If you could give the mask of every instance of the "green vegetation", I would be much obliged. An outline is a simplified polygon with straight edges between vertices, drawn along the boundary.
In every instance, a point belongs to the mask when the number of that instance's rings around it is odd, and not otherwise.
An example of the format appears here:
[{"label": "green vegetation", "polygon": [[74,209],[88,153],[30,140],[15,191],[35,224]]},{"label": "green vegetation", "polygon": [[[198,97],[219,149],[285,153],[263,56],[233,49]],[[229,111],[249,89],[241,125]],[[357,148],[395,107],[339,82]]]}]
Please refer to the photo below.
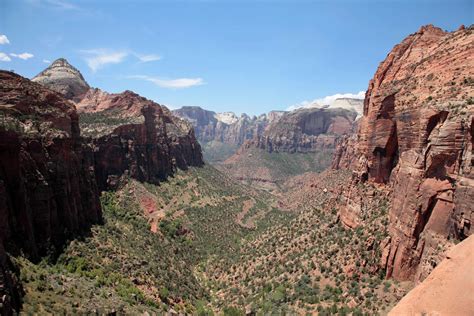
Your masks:
[{"label": "green vegetation", "polygon": [[129,124],[134,124],[143,123],[143,118],[139,116],[135,117],[131,116],[124,117],[120,111],[112,110],[105,110],[107,111],[93,112],[85,112],[80,114],[79,119],[79,123],[82,135],[87,136],[91,136],[98,137],[109,133],[116,128],[122,125]]},{"label": "green vegetation", "polygon": [[221,142],[217,141],[212,141],[208,142],[202,143],[201,144],[204,160],[212,164],[219,163],[224,161],[231,156],[237,151],[239,146],[231,144]]},{"label": "green vegetation", "polygon": [[302,174],[306,172],[320,172],[326,169],[331,164],[332,156],[332,150],[329,149],[315,152],[305,153],[269,152],[265,150],[257,148],[249,148],[231,161],[226,162],[226,164],[219,166],[220,169],[231,174],[240,179],[246,184],[267,189],[282,189],[283,184],[290,177]]},{"label": "green vegetation", "polygon": [[[139,183],[131,179],[116,192],[104,192],[101,198],[106,224],[93,227],[90,235],[71,242],[57,259],[34,264],[21,257],[14,259],[21,272],[21,280],[25,289],[24,312],[28,314],[57,313],[73,314],[97,312],[102,314],[113,312],[131,314],[149,313],[158,314],[173,310],[179,313],[203,315],[241,315],[251,310],[259,315],[282,313],[291,314],[318,311],[321,315],[375,313],[386,302],[392,302],[396,285],[384,281],[378,270],[380,250],[377,246],[386,235],[387,203],[375,193],[372,207],[363,209],[364,226],[354,230],[345,229],[337,220],[337,212],[325,208],[324,203],[315,208],[310,202],[296,212],[284,212],[278,209],[276,196],[240,184],[209,166],[177,172],[175,176],[159,185]],[[329,201],[322,198],[310,197],[320,201]]]}]

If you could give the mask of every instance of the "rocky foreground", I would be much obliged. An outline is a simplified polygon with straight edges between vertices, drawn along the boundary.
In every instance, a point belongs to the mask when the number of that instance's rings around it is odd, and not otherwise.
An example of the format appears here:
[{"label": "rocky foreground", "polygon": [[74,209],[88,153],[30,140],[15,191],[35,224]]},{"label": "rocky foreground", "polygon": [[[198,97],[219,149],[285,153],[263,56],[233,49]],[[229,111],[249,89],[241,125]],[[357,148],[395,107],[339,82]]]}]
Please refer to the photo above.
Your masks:
[{"label": "rocky foreground", "polygon": [[471,236],[451,249],[440,263],[421,284],[411,291],[390,311],[389,315],[393,316],[404,315],[420,315],[428,313],[430,315],[472,315],[474,312],[474,298],[472,294],[474,291],[474,236]]}]

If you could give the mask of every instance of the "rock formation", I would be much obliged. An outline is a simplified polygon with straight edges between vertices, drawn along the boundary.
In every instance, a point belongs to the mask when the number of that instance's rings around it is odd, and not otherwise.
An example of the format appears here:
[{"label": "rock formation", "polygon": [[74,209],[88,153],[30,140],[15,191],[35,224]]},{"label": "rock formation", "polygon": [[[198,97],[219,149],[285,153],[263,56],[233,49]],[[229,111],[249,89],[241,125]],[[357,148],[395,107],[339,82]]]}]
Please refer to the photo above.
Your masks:
[{"label": "rock formation", "polygon": [[474,309],[474,274],[474,236],[471,236],[459,244],[450,249],[441,262],[422,283],[417,286],[406,295],[389,313],[390,316],[421,315],[474,315]]},{"label": "rock formation", "polygon": [[[360,182],[369,181],[385,185],[391,191],[390,226],[390,237],[385,244],[381,263],[387,272],[387,276],[402,280],[410,279],[421,280],[428,274],[439,259],[436,249],[439,243],[452,238],[462,239],[471,234],[471,224],[473,219],[474,181],[473,159],[474,111],[473,99],[474,95],[474,36],[472,27],[449,33],[429,24],[408,37],[400,44],[395,46],[378,68],[374,77],[369,83],[364,104],[364,115],[361,120],[357,137],[343,139],[338,143],[333,168],[349,167],[354,169],[354,179],[346,191],[346,197],[352,194]],[[355,207],[348,202],[341,205],[340,213],[348,212]]]},{"label": "rock formation", "polygon": [[68,63],[67,59],[61,58],[55,61],[47,68],[31,80],[48,87],[53,90],[62,94],[68,99],[77,101],[81,99],[90,88],[80,72],[78,70]]},{"label": "rock formation", "polygon": [[238,117],[233,112],[217,113],[205,110],[199,107],[189,107],[183,107],[177,110],[173,110],[173,114],[185,119],[192,123],[195,129],[196,135],[198,139],[201,143],[216,141],[240,146],[247,140],[255,138],[261,135],[269,123],[279,118],[283,112],[277,111],[270,112],[268,115],[264,114],[257,117],[255,116],[251,117],[245,114]]},{"label": "rock formation", "polygon": [[190,123],[172,115],[168,109],[129,91],[118,94],[108,94],[96,89],[92,93],[100,93],[100,98],[91,98],[95,100],[100,99],[98,103],[88,103],[88,99],[83,99],[78,105],[78,109],[86,112],[80,115],[81,128],[85,135],[92,138],[96,168],[96,175],[100,187],[105,188],[116,183],[123,173],[138,180],[153,183],[157,183],[175,172],[177,168],[185,169],[191,166],[199,166],[203,164],[201,149],[194,135],[194,131]]},{"label": "rock formation", "polygon": [[90,138],[90,142],[94,149],[95,170],[99,188],[103,190],[114,186],[122,175],[130,176],[140,181],[157,183],[175,172],[176,168],[184,169],[190,166],[198,166],[203,164],[200,146],[194,136],[194,131],[191,125],[185,121],[174,116],[167,108],[140,96],[130,90],[116,94],[111,94],[96,88],[90,88],[83,78],[79,71],[72,66],[64,59],[58,59],[49,67],[33,79],[47,87],[60,92],[74,101],[80,117],[80,127],[83,135]]},{"label": "rock formation", "polygon": [[255,146],[266,150],[269,152],[310,152],[326,148],[334,148],[337,137],[352,132],[357,113],[353,111],[338,108],[332,109],[304,108],[283,114],[278,120],[274,120],[265,130],[261,136],[251,141],[245,146]]},{"label": "rock formation", "polygon": [[14,289],[15,283],[9,271],[8,262],[3,249],[13,253],[22,252],[33,260],[37,260],[53,248],[59,249],[66,240],[75,234],[85,231],[91,224],[98,223],[102,220],[98,191],[95,179],[92,148],[81,139],[80,134],[78,116],[73,104],[64,99],[61,95],[27,79],[6,71],[0,71],[0,216],[1,220],[0,233],[0,288],[4,307],[18,305],[19,292]]}]

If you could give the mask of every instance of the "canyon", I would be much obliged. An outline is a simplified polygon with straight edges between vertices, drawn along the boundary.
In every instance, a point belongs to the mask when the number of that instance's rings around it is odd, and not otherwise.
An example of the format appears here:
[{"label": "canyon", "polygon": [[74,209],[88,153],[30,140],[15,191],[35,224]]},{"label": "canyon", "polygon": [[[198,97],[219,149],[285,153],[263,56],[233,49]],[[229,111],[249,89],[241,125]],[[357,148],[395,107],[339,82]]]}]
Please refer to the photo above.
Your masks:
[{"label": "canyon", "polygon": [[[184,107],[172,111],[175,115],[189,121],[194,126],[196,137],[203,147],[205,158],[212,163],[219,163],[223,162],[237,152],[241,146],[261,148],[271,152],[274,146],[276,151],[291,152],[301,152],[314,151],[323,143],[332,145],[334,137],[323,140],[324,136],[318,141],[316,136],[323,134],[339,135],[350,131],[356,118],[361,115],[363,101],[359,99],[339,98],[330,105],[324,105],[314,104],[310,107],[289,111],[274,111],[256,116],[250,116],[244,113],[239,117],[232,112],[217,113],[212,111],[205,110],[199,107]],[[282,141],[287,144],[281,145]]]},{"label": "canyon", "polygon": [[390,51],[369,82],[364,100],[339,98],[329,105],[313,104],[290,111],[274,111],[257,116],[213,112],[194,106],[173,110],[128,90],[114,94],[90,86],[77,68],[61,57],[31,80],[7,71],[0,71],[0,292],[2,314],[16,313],[197,314],[251,315],[256,314],[376,314],[407,315],[437,312],[467,314],[474,312],[474,301],[465,295],[472,287],[472,231],[474,191],[474,30],[472,26],[449,32],[428,24],[407,37]]}]

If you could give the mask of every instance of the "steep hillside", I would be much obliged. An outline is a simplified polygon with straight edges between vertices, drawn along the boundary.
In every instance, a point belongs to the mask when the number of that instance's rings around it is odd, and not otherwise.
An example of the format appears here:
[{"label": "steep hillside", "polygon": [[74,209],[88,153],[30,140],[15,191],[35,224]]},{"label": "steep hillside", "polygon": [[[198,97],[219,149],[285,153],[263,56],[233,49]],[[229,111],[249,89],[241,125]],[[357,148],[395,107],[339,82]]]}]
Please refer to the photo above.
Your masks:
[{"label": "steep hillside", "polygon": [[384,272],[378,267],[381,254],[377,246],[386,237],[388,218],[386,196],[375,187],[366,187],[370,207],[364,209],[364,223],[356,230],[349,230],[339,221],[335,206],[343,184],[349,175],[344,171],[328,171],[320,175],[311,174],[308,181],[303,184],[295,182],[279,201],[278,206],[293,213],[294,217],[280,224],[276,223],[259,234],[242,240],[238,255],[231,258],[211,257],[205,265],[203,275],[215,299],[216,306],[222,308],[230,303],[243,313],[272,314],[293,314],[318,313],[326,315],[333,314],[351,314],[356,315],[381,313],[388,306],[394,305],[410,285],[384,281]]},{"label": "steep hillside", "polygon": [[379,67],[369,86],[365,99],[364,112],[357,138],[347,138],[339,143],[334,168],[349,167],[354,170],[354,177],[345,194],[345,200],[339,212],[359,221],[358,211],[365,203],[351,197],[358,196],[358,187],[367,181],[382,184],[391,195],[389,239],[384,245],[381,264],[387,272],[387,276],[402,280],[423,280],[441,259],[440,250],[451,245],[453,239],[461,240],[472,233],[471,224],[473,220],[474,180],[472,158],[474,127],[474,45],[473,27],[449,33],[428,24],[408,37],[400,45],[396,45]]},{"label": "steep hillside", "polygon": [[19,268],[26,294],[24,298],[24,311],[28,313],[90,313],[96,311],[100,313],[122,313],[133,314],[146,312],[159,314],[171,311],[184,313],[201,312],[215,308],[210,305],[212,294],[201,278],[202,262],[212,257],[231,258],[238,255],[242,241],[269,227],[285,221],[292,214],[282,212],[273,207],[274,201],[270,195],[241,186],[211,167],[207,166],[178,172],[174,177],[158,185],[142,183],[132,179],[122,179],[117,191],[104,194],[101,198],[105,224],[94,226],[90,236],[70,243],[58,259],[35,264],[22,257],[13,260]]}]

